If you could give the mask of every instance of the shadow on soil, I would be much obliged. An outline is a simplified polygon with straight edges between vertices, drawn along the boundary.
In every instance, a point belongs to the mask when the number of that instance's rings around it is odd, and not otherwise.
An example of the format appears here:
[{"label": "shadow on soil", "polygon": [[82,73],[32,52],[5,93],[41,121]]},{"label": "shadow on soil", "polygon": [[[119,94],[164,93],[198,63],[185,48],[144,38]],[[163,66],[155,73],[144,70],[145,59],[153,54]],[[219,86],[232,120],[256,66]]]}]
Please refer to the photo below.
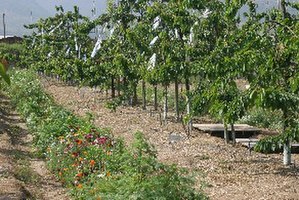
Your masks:
[{"label": "shadow on soil", "polygon": [[23,127],[22,129],[22,125],[24,122],[21,118],[17,113],[11,112],[13,109],[10,103],[8,98],[2,94],[0,94],[0,134],[7,133],[9,137],[12,144],[13,145],[23,145],[27,143],[25,142],[24,144],[24,137],[26,137],[28,132]]},{"label": "shadow on soil", "polygon": [[[272,174],[280,176],[285,176],[299,178],[299,166],[294,163],[293,163],[289,166],[284,166],[282,163],[282,157],[280,158],[269,158],[263,157],[259,159],[255,158],[248,160],[244,161],[244,160],[237,161],[233,161],[234,164],[238,164],[240,165],[244,164],[248,164],[255,168],[253,171],[255,171],[254,174],[255,175]],[[273,166],[271,165],[281,166],[274,169],[268,170]]]},{"label": "shadow on soil", "polygon": [[[0,93],[0,134],[7,134],[9,142],[12,147],[0,148],[0,154],[4,155],[11,159],[15,165],[10,173],[17,179],[20,180],[17,174],[18,168],[17,163],[23,160],[26,160],[34,158],[34,154],[28,151],[21,150],[16,146],[22,145],[26,145],[32,143],[25,138],[27,135],[27,130],[21,127],[23,123],[24,123],[20,117],[17,113],[12,112],[13,109],[10,103],[9,98]],[[19,194],[0,194],[0,200],[5,199],[36,199],[32,195],[24,186],[20,185]],[[28,167],[26,166],[22,166],[23,168]]]},{"label": "shadow on soil", "polygon": [[299,176],[299,167],[297,166],[293,163],[292,165],[288,167],[281,168],[274,174],[277,174],[281,176],[285,176],[289,177],[292,176],[297,178],[298,180]]}]

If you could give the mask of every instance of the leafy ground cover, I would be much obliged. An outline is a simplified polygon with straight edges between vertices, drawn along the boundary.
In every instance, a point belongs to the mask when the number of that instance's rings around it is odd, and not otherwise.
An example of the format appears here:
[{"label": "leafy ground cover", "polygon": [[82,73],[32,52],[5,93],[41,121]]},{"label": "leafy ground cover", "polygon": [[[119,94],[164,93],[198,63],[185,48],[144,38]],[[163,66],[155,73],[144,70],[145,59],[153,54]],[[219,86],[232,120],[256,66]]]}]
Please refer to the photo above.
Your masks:
[{"label": "leafy ground cover", "polygon": [[36,75],[29,71],[17,71],[11,76],[12,84],[8,91],[12,101],[27,123],[30,130],[34,136],[34,142],[41,153],[43,153],[49,161],[49,167],[65,185],[69,187],[75,199],[184,199],[205,199],[205,196],[193,189],[193,183],[192,179],[188,177],[185,171],[173,165],[167,165],[160,162],[156,159],[157,153],[152,146],[147,143],[141,133],[136,133],[135,140],[130,147],[126,147],[121,139],[114,138],[109,130],[96,128],[88,119],[80,119],[60,106],[56,105],[51,97],[45,93],[43,91]]}]

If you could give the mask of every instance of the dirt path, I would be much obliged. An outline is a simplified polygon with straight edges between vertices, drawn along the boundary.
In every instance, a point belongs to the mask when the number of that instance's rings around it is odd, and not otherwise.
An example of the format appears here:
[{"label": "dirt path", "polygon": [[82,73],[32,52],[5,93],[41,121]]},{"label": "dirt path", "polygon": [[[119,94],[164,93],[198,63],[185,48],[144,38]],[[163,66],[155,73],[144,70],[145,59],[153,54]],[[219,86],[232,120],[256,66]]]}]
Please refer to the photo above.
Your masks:
[{"label": "dirt path", "polygon": [[[267,155],[256,153],[249,154],[248,150],[240,146],[233,147],[225,144],[222,139],[209,136],[209,135],[195,131],[190,139],[186,139],[182,125],[170,122],[167,126],[161,126],[157,114],[152,114],[139,108],[122,107],[118,108],[116,112],[112,112],[105,107],[105,95],[86,88],[79,89],[75,87],[67,86],[51,81],[44,81],[43,82],[46,91],[54,97],[55,101],[73,111],[78,115],[83,116],[88,112],[92,113],[95,118],[95,124],[100,127],[109,127],[116,136],[123,137],[129,143],[132,141],[132,133],[138,130],[143,132],[152,144],[154,144],[158,152],[158,158],[165,163],[175,163],[183,167],[190,168],[193,172],[200,188],[201,182],[206,186],[204,190],[211,199],[229,199],[299,199],[299,169],[297,165],[293,165],[289,167],[285,167],[281,164],[282,155],[276,154]],[[299,163],[299,154],[292,156],[294,163]],[[171,140],[177,138],[180,140]]]},{"label": "dirt path", "polygon": [[23,199],[32,199],[55,200],[68,200],[69,198],[61,184],[55,180],[55,178],[46,168],[45,162],[37,157],[31,145],[33,137],[27,132],[27,128],[17,113],[13,111],[8,98],[0,94],[0,150],[0,200],[7,200],[14,199],[18,200]]}]

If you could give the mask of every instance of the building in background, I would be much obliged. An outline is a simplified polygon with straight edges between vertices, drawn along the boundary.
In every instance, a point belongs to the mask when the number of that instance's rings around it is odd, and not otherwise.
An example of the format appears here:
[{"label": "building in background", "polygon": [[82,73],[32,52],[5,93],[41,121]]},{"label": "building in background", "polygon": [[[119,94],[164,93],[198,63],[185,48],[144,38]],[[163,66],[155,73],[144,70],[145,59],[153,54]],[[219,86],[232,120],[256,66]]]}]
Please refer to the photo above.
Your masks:
[{"label": "building in background", "polygon": [[7,35],[6,34],[5,39],[3,35],[0,35],[0,43],[5,43],[10,44],[17,43],[21,43],[23,40],[21,37],[9,35]]}]

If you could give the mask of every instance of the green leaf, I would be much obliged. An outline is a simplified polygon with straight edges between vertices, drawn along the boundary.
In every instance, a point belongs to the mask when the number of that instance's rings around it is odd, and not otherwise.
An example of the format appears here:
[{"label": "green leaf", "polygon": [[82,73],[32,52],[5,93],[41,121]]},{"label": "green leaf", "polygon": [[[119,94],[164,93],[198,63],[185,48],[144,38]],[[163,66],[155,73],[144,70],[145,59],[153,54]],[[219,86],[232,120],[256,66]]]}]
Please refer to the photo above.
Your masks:
[{"label": "green leaf", "polygon": [[7,76],[6,71],[3,65],[3,64],[0,63],[0,76],[4,79],[6,83],[10,85],[10,79],[8,75]]}]

